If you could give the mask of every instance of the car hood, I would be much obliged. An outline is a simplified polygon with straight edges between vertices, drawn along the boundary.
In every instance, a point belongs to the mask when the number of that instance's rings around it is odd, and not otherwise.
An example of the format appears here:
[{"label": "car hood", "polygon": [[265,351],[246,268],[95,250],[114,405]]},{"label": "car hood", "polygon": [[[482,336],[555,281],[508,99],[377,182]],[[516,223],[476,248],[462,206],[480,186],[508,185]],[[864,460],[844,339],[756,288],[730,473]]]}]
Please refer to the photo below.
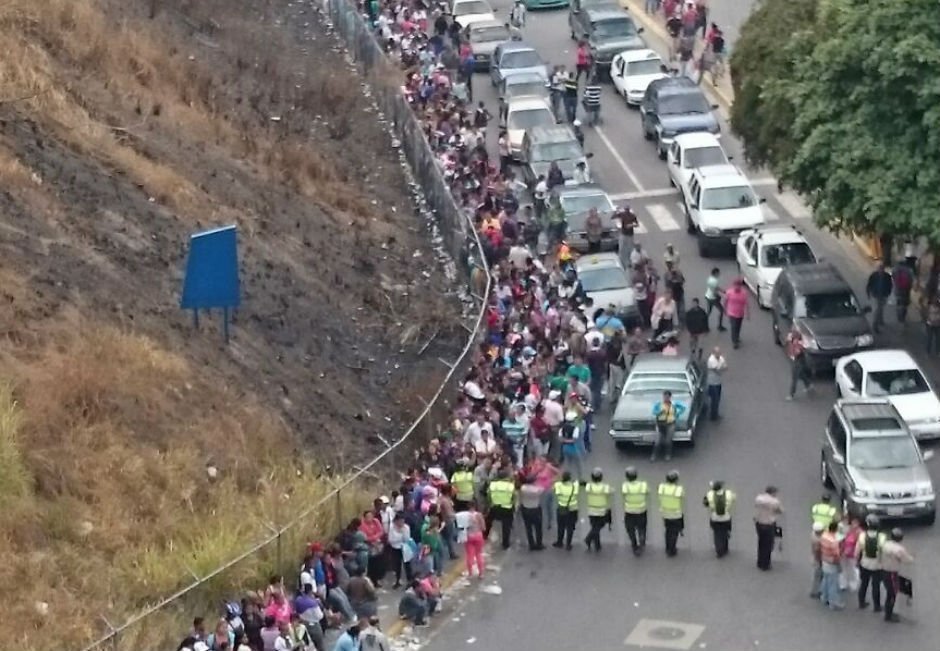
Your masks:
[{"label": "car hood", "polygon": [[614,54],[628,50],[643,49],[648,46],[638,34],[634,36],[613,38],[598,40],[592,40],[591,45],[599,52],[607,54]]},{"label": "car hood", "polygon": [[931,391],[921,393],[889,396],[889,400],[895,407],[904,421],[911,423],[928,419],[940,417],[940,399]]},{"label": "car hood", "polygon": [[535,66],[520,68],[503,68],[499,69],[499,73],[503,78],[523,74],[535,74],[547,78],[547,71],[545,65],[541,64]]},{"label": "car hood", "polygon": [[[653,410],[654,405],[661,400],[661,394],[657,392],[631,393],[621,395],[616,406],[612,422],[621,421],[638,421],[649,422],[652,427],[654,423]],[[687,409],[677,421],[677,426],[681,427],[687,424],[689,413]],[[688,405],[690,401],[689,396],[676,396],[676,400]]]},{"label": "car hood", "polygon": [[[522,143],[525,133],[525,129],[509,129],[507,133],[510,145],[513,149],[517,149],[521,148]],[[547,171],[547,165],[546,168]]]},{"label": "car hood", "polygon": [[631,312],[636,309],[635,297],[633,288],[627,287],[617,289],[589,292],[586,294],[593,299],[594,305],[603,305],[605,306],[613,304],[622,313]]},{"label": "car hood", "polygon": [[856,467],[852,467],[852,473],[856,486],[863,490],[868,490],[877,493],[888,493],[895,494],[916,492],[917,487],[931,482],[930,474],[922,463],[911,467],[878,469],[860,469]]},{"label": "car hood", "polygon": [[749,206],[751,207],[719,210],[712,210],[706,209],[701,211],[702,228],[712,227],[722,229],[739,229],[747,228],[764,223],[764,216],[759,206]]},{"label": "car hood", "polygon": [[[556,161],[562,173],[565,180],[573,179],[577,163],[582,162],[588,163],[584,157],[577,159],[566,159]],[[535,178],[543,174],[547,177],[551,163],[541,162],[530,163]]]},{"label": "car hood", "polygon": [[648,86],[654,81],[668,76],[660,72],[648,75],[641,75],[629,76],[624,78],[624,85],[628,92],[645,92]]},{"label": "car hood", "polygon": [[484,55],[488,57],[491,57],[496,47],[505,41],[495,41],[491,42],[478,42],[473,44],[473,51],[474,55]]},{"label": "car hood", "polygon": [[660,123],[664,131],[675,133],[686,133],[704,131],[715,133],[720,129],[717,121],[711,111],[706,113],[680,114],[664,115],[660,117]]},{"label": "car hood", "polygon": [[806,332],[816,340],[821,348],[847,348],[855,346],[855,338],[860,335],[871,334],[871,328],[866,318],[862,315],[845,317],[820,319],[796,318],[797,326]]}]

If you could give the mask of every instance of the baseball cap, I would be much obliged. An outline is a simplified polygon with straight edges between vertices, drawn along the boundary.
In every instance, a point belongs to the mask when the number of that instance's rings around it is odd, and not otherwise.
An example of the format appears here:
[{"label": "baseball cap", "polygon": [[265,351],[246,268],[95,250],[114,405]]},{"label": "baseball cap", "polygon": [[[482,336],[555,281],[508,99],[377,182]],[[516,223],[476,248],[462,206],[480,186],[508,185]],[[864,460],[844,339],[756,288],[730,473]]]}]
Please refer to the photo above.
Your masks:
[{"label": "baseball cap", "polygon": [[814,522],[812,527],[814,533],[822,533],[825,529],[824,525],[818,522]]}]

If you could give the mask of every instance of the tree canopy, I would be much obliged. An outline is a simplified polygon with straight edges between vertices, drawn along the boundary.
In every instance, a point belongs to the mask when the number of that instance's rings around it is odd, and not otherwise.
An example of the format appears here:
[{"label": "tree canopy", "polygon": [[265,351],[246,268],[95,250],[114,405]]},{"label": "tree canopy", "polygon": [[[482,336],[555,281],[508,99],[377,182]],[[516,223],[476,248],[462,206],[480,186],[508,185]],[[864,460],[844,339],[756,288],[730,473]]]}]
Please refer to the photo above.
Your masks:
[{"label": "tree canopy", "polygon": [[[745,141],[749,160],[767,165],[787,183],[811,200],[817,223],[835,229],[903,236],[925,236],[935,245],[940,244],[940,1],[926,0],[853,2],[849,0],[822,0],[814,12],[796,13],[805,0],[767,0],[742,31],[742,39],[765,37],[764,47],[776,48],[762,59],[743,61],[748,52],[739,46],[732,61],[745,104],[735,109],[732,125]],[[753,102],[749,116],[747,102]]]}]

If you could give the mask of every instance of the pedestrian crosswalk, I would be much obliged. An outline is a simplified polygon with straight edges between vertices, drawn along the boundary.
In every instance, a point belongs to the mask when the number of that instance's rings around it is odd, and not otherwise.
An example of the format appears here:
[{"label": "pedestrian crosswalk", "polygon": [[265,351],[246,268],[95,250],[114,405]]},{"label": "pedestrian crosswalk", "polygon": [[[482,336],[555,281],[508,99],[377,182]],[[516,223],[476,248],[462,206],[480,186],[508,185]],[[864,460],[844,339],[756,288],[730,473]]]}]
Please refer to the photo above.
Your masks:
[{"label": "pedestrian crosswalk", "polygon": [[[681,201],[675,201],[674,195],[658,202],[634,201],[615,195],[611,197],[617,205],[629,204],[638,218],[638,225],[635,229],[636,234],[643,234],[659,232],[667,233],[685,229],[686,220],[684,207]],[[765,220],[769,224],[809,218],[811,213],[796,195],[789,195],[785,193],[774,197],[780,203],[772,205],[769,200],[761,205]]]}]

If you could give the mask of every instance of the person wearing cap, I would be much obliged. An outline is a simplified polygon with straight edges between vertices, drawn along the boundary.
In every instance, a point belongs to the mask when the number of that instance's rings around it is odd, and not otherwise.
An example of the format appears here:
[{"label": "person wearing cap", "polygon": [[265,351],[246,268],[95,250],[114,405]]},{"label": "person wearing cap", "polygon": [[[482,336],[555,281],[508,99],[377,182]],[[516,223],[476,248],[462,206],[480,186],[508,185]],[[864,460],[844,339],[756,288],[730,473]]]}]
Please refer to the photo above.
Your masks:
[{"label": "person wearing cap", "polygon": [[894,613],[896,598],[900,588],[900,572],[904,564],[911,564],[915,560],[902,544],[903,538],[903,531],[897,527],[891,530],[889,539],[884,542],[881,553],[883,580],[886,592],[884,608],[884,618],[886,622],[896,623],[900,621],[899,616]]},{"label": "person wearing cap", "polygon": [[457,512],[466,511],[469,507],[469,503],[474,499],[473,490],[474,485],[473,478],[473,474],[469,469],[469,459],[466,457],[461,457],[457,462],[457,469],[452,475],[450,479],[450,483],[453,488],[454,494],[454,508]]},{"label": "person wearing cap", "polygon": [[736,496],[733,491],[725,488],[723,480],[714,480],[703,499],[703,504],[709,511],[710,526],[713,532],[713,538],[716,556],[721,559],[728,554],[729,542],[732,526],[732,512]]},{"label": "person wearing cap", "polygon": [[780,501],[777,497],[777,488],[773,486],[767,486],[764,492],[757,495],[755,499],[755,514],[754,518],[757,537],[757,567],[765,572],[771,569],[771,556],[775,539],[778,531],[777,519],[782,515],[783,509]]},{"label": "person wearing cap", "polygon": [[553,491],[556,504],[557,522],[557,538],[552,547],[559,548],[565,547],[569,552],[572,548],[572,540],[578,517],[578,505],[579,483],[574,481],[570,472],[566,470],[562,474],[560,479],[553,484]]},{"label": "person wearing cap", "polygon": [[593,547],[596,552],[601,552],[601,544],[600,533],[604,526],[611,524],[611,515],[610,511],[611,501],[611,488],[609,484],[603,481],[603,471],[599,468],[594,468],[591,474],[591,481],[586,484],[584,488],[587,512],[590,525],[590,529],[584,541],[589,551]]},{"label": "person wearing cap", "polygon": [[648,496],[649,491],[647,482],[638,479],[637,469],[631,466],[625,469],[625,480],[622,485],[621,489],[624,511],[624,524],[634,555],[639,556],[645,550],[647,526]]},{"label": "person wearing cap", "polygon": [[869,604],[866,599],[869,584],[871,584],[872,599],[874,606],[874,612],[881,612],[881,585],[882,581],[881,560],[881,553],[888,536],[879,531],[880,521],[876,515],[868,515],[864,522],[863,530],[858,539],[856,546],[856,555],[860,576],[858,591],[858,601],[859,609],[865,609]]},{"label": "person wearing cap", "polygon": [[823,494],[818,502],[811,507],[811,518],[812,522],[821,524],[825,530],[830,523],[838,520],[838,511],[831,503],[831,496],[828,494]]},{"label": "person wearing cap", "polygon": [[488,490],[489,502],[489,509],[486,516],[486,528],[483,538],[488,539],[494,521],[499,521],[501,530],[501,545],[503,550],[509,549],[511,542],[511,535],[516,503],[516,488],[507,471],[503,469],[494,481],[490,482]]},{"label": "person wearing cap", "polygon": [[665,481],[659,484],[657,492],[661,517],[663,518],[665,533],[665,547],[667,556],[672,557],[677,554],[677,541],[679,536],[684,530],[684,488],[679,482],[679,472],[671,469],[665,476]]}]

